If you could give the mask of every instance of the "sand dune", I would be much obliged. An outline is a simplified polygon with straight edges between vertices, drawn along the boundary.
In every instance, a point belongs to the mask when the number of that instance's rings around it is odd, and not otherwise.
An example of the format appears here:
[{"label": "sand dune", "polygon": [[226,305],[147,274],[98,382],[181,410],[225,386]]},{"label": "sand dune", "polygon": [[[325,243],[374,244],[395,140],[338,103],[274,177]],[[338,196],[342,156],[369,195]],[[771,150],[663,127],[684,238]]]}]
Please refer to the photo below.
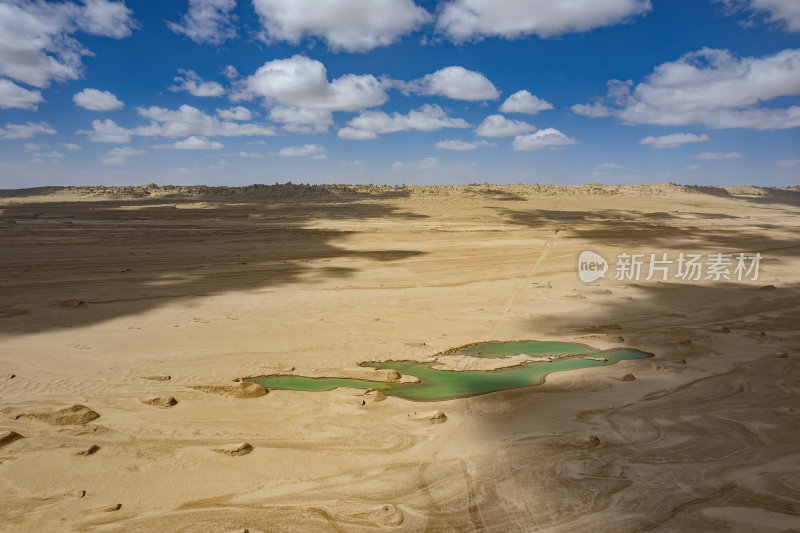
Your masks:
[{"label": "sand dune", "polygon": [[[0,192],[0,377],[0,531],[494,531],[498,532],[791,531],[800,515],[800,482],[797,477],[800,397],[800,189],[687,187],[670,184],[560,187],[538,185],[433,187],[311,186],[287,184],[238,188],[180,187],[50,188]],[[405,377],[358,366],[365,361],[418,360],[478,341],[522,339],[576,342],[607,349],[630,347],[655,354],[650,358],[551,374],[544,385],[449,401],[416,403],[372,391],[341,388],[326,392],[268,391],[241,378],[276,373],[402,381]],[[583,284],[577,277],[577,257],[587,249],[612,260],[620,253],[762,253],[759,280],[616,280],[612,266],[605,279]]]}]

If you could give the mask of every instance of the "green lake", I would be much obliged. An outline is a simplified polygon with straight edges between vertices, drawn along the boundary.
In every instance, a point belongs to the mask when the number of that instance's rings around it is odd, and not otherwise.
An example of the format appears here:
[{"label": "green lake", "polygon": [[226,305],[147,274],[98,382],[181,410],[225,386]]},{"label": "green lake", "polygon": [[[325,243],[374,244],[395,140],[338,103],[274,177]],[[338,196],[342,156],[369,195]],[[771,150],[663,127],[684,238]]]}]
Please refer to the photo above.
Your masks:
[{"label": "green lake", "polygon": [[[504,390],[538,385],[544,382],[545,376],[553,372],[609,365],[621,360],[648,358],[651,354],[633,349],[598,350],[582,344],[553,342],[524,341],[520,342],[496,342],[477,344],[449,351],[439,355],[438,359],[450,356],[466,355],[484,358],[499,358],[522,354],[533,357],[554,356],[554,360],[524,362],[523,365],[488,371],[459,371],[434,369],[436,360],[430,362],[408,361],[372,362],[363,365],[378,369],[393,369],[401,374],[414,376],[422,380],[417,383],[382,382],[362,379],[323,377],[316,378],[290,375],[275,375],[249,379],[270,389],[283,389],[305,391],[327,391],[339,387],[382,390],[383,394],[415,401],[432,401],[468,397]],[[605,361],[582,358],[587,356],[608,359]]]}]

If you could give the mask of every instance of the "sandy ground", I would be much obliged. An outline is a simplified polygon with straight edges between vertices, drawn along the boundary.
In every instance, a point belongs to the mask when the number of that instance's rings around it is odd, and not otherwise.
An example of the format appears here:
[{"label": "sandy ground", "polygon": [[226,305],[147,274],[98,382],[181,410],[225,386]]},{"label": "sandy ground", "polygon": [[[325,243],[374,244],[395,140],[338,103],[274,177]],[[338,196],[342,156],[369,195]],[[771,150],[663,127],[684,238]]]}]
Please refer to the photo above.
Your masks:
[{"label": "sandy ground", "polygon": [[[710,189],[655,185],[632,187],[485,186],[393,189],[276,187],[239,190],[173,189],[43,189],[0,193],[0,432],[14,431],[0,441],[0,529],[7,531],[514,531],[578,532],[798,531],[800,521],[800,190]],[[280,391],[246,399],[210,393],[193,386],[237,386],[237,377],[282,372],[310,375],[371,375],[359,361],[429,358],[432,354],[476,341],[526,339],[584,342],[600,348],[630,347],[654,353],[653,358],[549,375],[545,385],[452,401],[416,403],[345,388],[323,393]],[[760,252],[764,257],[759,281],[729,282],[578,280],[576,260],[587,249],[613,260],[620,252]],[[89,408],[52,415],[53,411],[76,404]]]}]

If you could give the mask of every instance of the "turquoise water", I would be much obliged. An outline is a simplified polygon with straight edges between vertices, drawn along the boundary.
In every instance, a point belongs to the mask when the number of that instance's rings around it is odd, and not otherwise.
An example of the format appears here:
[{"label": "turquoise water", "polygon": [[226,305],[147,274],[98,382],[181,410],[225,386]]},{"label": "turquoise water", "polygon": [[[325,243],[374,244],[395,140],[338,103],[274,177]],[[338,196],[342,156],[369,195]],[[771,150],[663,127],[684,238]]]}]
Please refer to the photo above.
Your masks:
[{"label": "turquoise water", "polygon": [[[284,375],[259,377],[249,380],[271,389],[284,389],[306,391],[325,391],[340,387],[363,389],[378,389],[388,396],[395,396],[415,401],[432,401],[467,397],[509,389],[532,386],[543,383],[545,376],[553,372],[609,365],[621,360],[648,358],[651,354],[632,349],[617,349],[601,351],[581,344],[569,343],[526,341],[522,342],[503,342],[478,344],[450,351],[445,355],[467,355],[486,358],[498,358],[520,354],[526,354],[539,357],[550,355],[558,356],[566,354],[570,356],[547,362],[528,362],[519,366],[490,371],[455,371],[434,369],[435,362],[401,361],[375,362],[364,365],[378,369],[393,369],[404,375],[411,375],[420,378],[420,383],[398,383],[346,378],[317,378]],[[601,357],[609,360],[603,361],[581,359],[585,356]]]}]

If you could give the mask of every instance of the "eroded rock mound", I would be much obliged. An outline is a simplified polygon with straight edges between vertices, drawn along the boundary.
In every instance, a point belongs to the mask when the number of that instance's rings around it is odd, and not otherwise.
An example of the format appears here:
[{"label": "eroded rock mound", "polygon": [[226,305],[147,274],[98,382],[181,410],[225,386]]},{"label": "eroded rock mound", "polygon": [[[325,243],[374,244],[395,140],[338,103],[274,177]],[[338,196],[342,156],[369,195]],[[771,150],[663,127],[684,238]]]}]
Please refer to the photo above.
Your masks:
[{"label": "eroded rock mound", "polygon": [[623,336],[608,334],[592,334],[590,335],[585,335],[580,338],[591,341],[596,341],[616,344],[625,342]]},{"label": "eroded rock mound", "polygon": [[55,425],[84,425],[100,417],[98,413],[83,405],[76,404],[51,412],[44,412],[28,413],[20,415],[16,418],[22,417],[35,419]]},{"label": "eroded rock mound", "polygon": [[240,456],[250,454],[253,450],[253,446],[248,443],[240,443],[218,448],[212,449],[212,451],[226,455],[233,456]]},{"label": "eroded rock mound", "polygon": [[415,413],[409,416],[412,420],[429,424],[438,424],[446,422],[447,417],[442,411],[438,410],[430,412],[422,413]]},{"label": "eroded rock mound", "polygon": [[4,431],[0,433],[0,447],[2,447],[12,443],[20,439],[24,438],[22,435],[13,431]]},{"label": "eroded rock mound", "polygon": [[158,374],[156,375],[144,376],[144,379],[155,381],[167,381],[171,379],[171,375],[164,375]]},{"label": "eroded rock mound", "polygon": [[154,397],[148,397],[141,400],[144,404],[155,406],[164,409],[177,405],[178,401],[174,397],[170,396],[158,396]]},{"label": "eroded rock mound", "polygon": [[209,393],[223,395],[238,398],[255,398],[265,396],[268,392],[267,388],[261,385],[251,382],[244,381],[231,385],[202,385],[190,387],[194,389]]}]

